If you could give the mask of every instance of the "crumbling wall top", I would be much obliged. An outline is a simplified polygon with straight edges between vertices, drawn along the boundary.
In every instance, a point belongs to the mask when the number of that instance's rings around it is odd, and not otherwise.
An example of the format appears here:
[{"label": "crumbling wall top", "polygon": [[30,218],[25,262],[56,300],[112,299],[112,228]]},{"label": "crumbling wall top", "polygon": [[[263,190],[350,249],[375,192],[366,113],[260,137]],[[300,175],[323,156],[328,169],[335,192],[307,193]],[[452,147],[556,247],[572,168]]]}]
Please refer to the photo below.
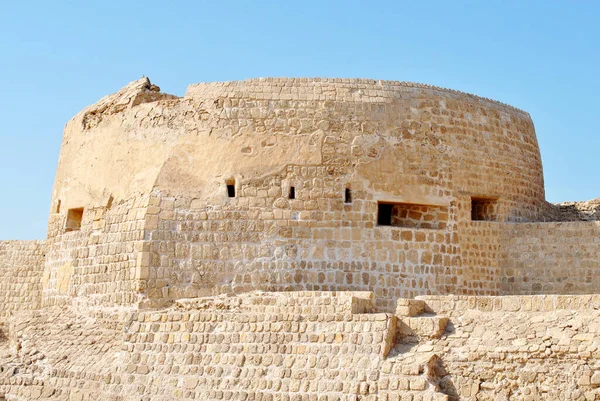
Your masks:
[{"label": "crumbling wall top", "polygon": [[161,100],[174,99],[178,99],[177,96],[161,92],[160,87],[151,83],[148,77],[142,77],[141,79],[131,82],[115,93],[105,96],[93,105],[87,107],[81,112],[83,128],[88,129],[97,125],[105,116],[115,114],[140,104]]}]

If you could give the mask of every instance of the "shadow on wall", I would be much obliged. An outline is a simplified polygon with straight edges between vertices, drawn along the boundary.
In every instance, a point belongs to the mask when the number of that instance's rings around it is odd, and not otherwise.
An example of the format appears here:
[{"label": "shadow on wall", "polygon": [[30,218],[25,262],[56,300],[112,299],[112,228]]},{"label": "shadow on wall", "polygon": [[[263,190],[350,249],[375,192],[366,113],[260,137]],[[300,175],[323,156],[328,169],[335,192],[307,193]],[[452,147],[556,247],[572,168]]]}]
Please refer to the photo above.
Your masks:
[{"label": "shadow on wall", "polygon": [[451,376],[447,371],[444,362],[440,359],[438,359],[437,363],[431,367],[432,373],[432,377],[437,378],[437,384],[439,387],[439,391],[448,396],[448,401],[456,401],[460,400],[459,394],[457,389],[454,384]]}]

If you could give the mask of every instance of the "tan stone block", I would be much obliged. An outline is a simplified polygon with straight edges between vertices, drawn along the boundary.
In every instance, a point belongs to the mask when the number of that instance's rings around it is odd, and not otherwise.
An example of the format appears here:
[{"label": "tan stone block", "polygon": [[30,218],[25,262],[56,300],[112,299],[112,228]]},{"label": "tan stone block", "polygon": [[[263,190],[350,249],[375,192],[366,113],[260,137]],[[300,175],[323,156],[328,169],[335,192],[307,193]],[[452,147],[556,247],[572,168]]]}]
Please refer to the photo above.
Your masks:
[{"label": "tan stone block", "polygon": [[196,377],[186,377],[184,380],[184,387],[188,389],[193,389],[197,387],[199,382],[199,379]]},{"label": "tan stone block", "polygon": [[[149,206],[146,211],[147,214],[150,215],[156,215],[160,213],[161,211],[160,207],[156,206]],[[142,218],[144,217],[143,215]]]},{"label": "tan stone block", "polygon": [[600,371],[596,371],[596,373],[595,371],[591,377],[590,382],[590,383],[595,386],[599,386],[600,384]]}]

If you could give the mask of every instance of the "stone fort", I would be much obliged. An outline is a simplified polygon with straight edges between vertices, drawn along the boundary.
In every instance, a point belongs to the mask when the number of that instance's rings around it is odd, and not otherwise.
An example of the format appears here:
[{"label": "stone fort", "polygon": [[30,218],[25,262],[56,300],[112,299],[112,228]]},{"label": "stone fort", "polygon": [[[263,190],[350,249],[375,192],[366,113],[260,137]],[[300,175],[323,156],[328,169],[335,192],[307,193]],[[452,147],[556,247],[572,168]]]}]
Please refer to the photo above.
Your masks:
[{"label": "stone fort", "polygon": [[170,400],[285,401],[600,400],[600,200],[556,205],[546,202],[541,159],[533,123],[528,113],[502,103],[452,90],[412,83],[356,79],[263,79],[190,85],[182,98],[164,93],[144,77],[81,111],[66,124],[52,195],[47,237],[44,241],[0,241],[0,400]]}]

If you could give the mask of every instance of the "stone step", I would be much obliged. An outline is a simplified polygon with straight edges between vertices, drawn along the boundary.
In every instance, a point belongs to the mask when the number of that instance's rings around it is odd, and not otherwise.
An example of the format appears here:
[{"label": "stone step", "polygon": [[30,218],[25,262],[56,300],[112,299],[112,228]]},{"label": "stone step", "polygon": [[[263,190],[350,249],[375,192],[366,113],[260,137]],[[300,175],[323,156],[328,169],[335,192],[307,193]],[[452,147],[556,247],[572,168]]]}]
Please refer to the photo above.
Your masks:
[{"label": "stone step", "polygon": [[440,338],[448,323],[449,319],[443,315],[436,315],[423,300],[413,299],[401,299],[397,301],[396,313],[397,319],[397,333],[400,340],[418,341],[419,338],[432,339]]},{"label": "stone step", "polygon": [[430,314],[423,314],[416,317],[399,317],[396,324],[397,330],[397,334],[400,340],[417,340],[421,338],[428,339],[439,339],[445,330],[449,320],[448,316],[442,316]]},{"label": "stone step", "polygon": [[412,317],[417,316],[425,312],[426,305],[424,301],[420,300],[400,298],[397,302],[397,305],[395,314],[400,317]]}]

